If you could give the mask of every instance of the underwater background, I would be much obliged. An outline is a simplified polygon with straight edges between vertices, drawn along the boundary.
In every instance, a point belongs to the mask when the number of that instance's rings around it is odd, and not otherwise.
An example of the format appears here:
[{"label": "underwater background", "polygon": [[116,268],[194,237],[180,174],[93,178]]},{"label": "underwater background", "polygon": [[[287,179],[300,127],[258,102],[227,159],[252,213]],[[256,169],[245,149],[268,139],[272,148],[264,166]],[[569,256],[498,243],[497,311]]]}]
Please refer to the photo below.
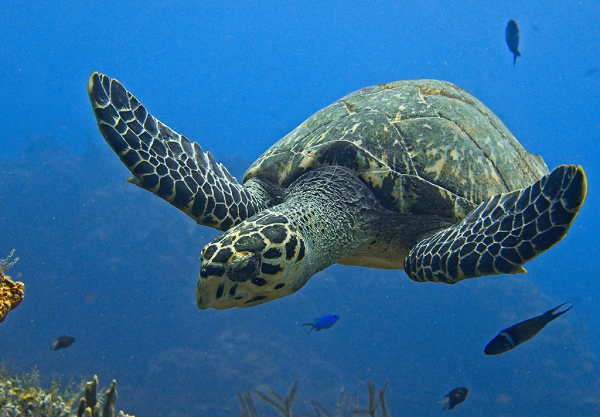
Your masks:
[{"label": "underwater background", "polygon": [[[0,12],[0,259],[14,248],[20,260],[8,273],[26,285],[25,301],[0,324],[0,359],[18,373],[38,367],[43,385],[54,379],[81,381],[97,374],[104,387],[115,377],[119,392],[117,408],[138,416],[240,416],[237,394],[259,386],[285,391],[298,379],[295,410],[312,414],[311,400],[333,410],[341,387],[365,403],[368,379],[380,386],[389,381],[386,396],[391,415],[440,415],[443,396],[459,385],[469,387],[468,399],[450,412],[456,415],[523,416],[600,416],[600,213],[599,209],[600,147],[600,3],[596,1],[479,1],[355,2],[336,1],[260,1],[2,2]],[[390,81],[417,78],[443,79],[460,85],[490,107],[530,152],[541,154],[551,169],[562,163],[583,165],[588,177],[588,198],[567,237],[552,250],[527,264],[528,275],[483,277],[450,285],[412,282],[403,271],[388,271],[335,265],[315,275],[303,289],[288,297],[247,309],[198,311],[195,296],[200,249],[219,233],[199,225],[164,201],[124,181],[131,175],[99,134],[85,86],[92,71],[100,71],[121,81],[155,117],[208,150],[239,179],[251,162],[315,111],[360,88]],[[484,356],[483,347],[502,329],[567,301],[575,306],[532,340],[501,356]],[[519,23],[521,56],[515,66],[503,35],[509,18]],[[331,330],[309,333],[301,325],[331,312],[342,316]],[[69,349],[49,350],[52,340],[66,333],[76,339]],[[275,415],[273,410],[261,408],[261,415]]]}]

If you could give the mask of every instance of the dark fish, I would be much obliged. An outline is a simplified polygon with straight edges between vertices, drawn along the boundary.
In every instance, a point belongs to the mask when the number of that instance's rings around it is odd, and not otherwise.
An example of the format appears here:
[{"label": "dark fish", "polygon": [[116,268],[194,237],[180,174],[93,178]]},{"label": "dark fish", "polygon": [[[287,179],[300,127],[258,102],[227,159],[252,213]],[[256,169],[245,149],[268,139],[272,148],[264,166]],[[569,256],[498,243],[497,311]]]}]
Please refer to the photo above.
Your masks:
[{"label": "dark fish", "polygon": [[444,407],[444,410],[452,410],[456,406],[466,400],[468,392],[468,387],[459,387],[454,389],[446,395],[441,403]]},{"label": "dark fish", "polygon": [[559,309],[569,303],[564,303],[548,311],[541,315],[524,321],[503,330],[493,339],[487,345],[484,350],[485,355],[495,355],[503,353],[514,348],[518,345],[532,338],[538,333],[551,321],[570,310],[574,306],[571,306],[565,310],[557,313]]},{"label": "dark fish", "polygon": [[313,329],[317,331],[330,328],[339,320],[340,316],[336,314],[329,314],[314,320],[314,323],[308,323],[301,326],[312,326],[308,333],[310,333]]},{"label": "dark fish", "polygon": [[67,348],[73,344],[75,340],[73,337],[67,335],[63,335],[55,339],[51,346],[50,346],[52,350],[57,350]]},{"label": "dark fish", "polygon": [[519,44],[519,29],[516,21],[511,19],[508,23],[506,29],[506,41],[508,45],[509,49],[514,55],[514,65],[516,65],[517,57],[522,56],[518,50]]}]

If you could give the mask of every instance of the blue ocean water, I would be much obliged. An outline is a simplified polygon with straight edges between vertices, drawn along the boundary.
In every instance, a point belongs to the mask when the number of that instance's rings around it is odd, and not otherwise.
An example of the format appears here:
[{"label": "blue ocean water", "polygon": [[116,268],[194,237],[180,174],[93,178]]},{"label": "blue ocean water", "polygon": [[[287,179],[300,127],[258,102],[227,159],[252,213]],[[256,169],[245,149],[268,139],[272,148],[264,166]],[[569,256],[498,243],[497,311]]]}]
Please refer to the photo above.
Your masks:
[{"label": "blue ocean water", "polygon": [[[259,385],[287,389],[298,379],[297,411],[309,413],[311,400],[333,409],[340,388],[366,402],[366,381],[388,382],[387,399],[392,415],[439,415],[443,396],[458,385],[470,388],[467,400],[450,412],[459,415],[600,415],[600,317],[599,247],[600,61],[599,2],[589,0],[577,2],[371,2],[158,2],[3,2],[0,15],[0,258],[15,248],[20,260],[8,274],[26,284],[25,301],[0,324],[0,358],[21,372],[38,366],[45,384],[52,378],[80,380],[98,374],[102,386],[117,378],[119,394],[117,408],[138,416],[240,416],[236,395]],[[96,70],[121,80],[159,120],[208,149],[239,178],[262,152],[316,111],[358,88],[390,81],[417,78],[444,79],[464,87],[492,109],[530,152],[542,154],[550,169],[562,163],[582,164],[588,176],[588,198],[568,236],[551,251],[527,264],[528,275],[489,277],[463,281],[453,286],[412,282],[403,272],[333,266],[319,273],[297,294],[249,309],[198,311],[195,298],[200,249],[217,234],[147,192],[124,182],[130,175],[99,134],[86,92],[87,78]],[[483,348],[501,329],[569,300],[575,307],[526,344],[498,357],[485,357]],[[515,19],[521,28],[521,56],[515,66],[503,36],[507,20]],[[300,325],[330,312],[342,317],[331,330],[308,334]],[[51,341],[63,334],[75,336],[74,346],[56,352],[48,350]]]}]

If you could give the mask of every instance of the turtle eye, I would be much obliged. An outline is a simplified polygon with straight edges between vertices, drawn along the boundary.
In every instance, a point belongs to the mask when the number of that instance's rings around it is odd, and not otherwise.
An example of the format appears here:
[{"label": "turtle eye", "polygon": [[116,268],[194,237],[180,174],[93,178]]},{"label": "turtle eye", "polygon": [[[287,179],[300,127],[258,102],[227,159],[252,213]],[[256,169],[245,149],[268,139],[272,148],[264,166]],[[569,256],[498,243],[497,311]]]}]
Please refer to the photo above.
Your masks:
[{"label": "turtle eye", "polygon": [[207,278],[209,276],[215,276],[220,277],[221,275],[222,277],[225,272],[225,267],[219,265],[207,264],[209,265],[203,264],[202,264],[200,272],[200,276],[203,278]]},{"label": "turtle eye", "polygon": [[230,280],[236,282],[244,282],[257,276],[261,263],[261,258],[259,254],[255,253],[252,255],[242,260],[229,268],[227,274]]}]

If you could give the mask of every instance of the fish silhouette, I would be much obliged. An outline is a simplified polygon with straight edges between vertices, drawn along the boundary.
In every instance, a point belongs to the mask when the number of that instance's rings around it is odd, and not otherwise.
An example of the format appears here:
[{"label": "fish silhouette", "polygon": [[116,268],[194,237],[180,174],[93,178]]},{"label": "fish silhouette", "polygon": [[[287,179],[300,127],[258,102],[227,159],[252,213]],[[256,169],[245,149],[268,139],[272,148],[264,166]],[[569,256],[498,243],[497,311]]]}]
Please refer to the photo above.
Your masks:
[{"label": "fish silhouette", "polygon": [[456,406],[466,400],[468,392],[469,391],[467,387],[459,387],[454,389],[446,395],[441,403],[444,407],[444,411],[447,410],[452,410]]},{"label": "fish silhouette", "polygon": [[508,23],[506,29],[506,41],[508,45],[509,49],[514,55],[514,65],[516,65],[517,57],[521,56],[520,52],[518,51],[520,35],[519,37],[519,29],[516,21],[511,19]]},{"label": "fish silhouette", "polygon": [[514,348],[520,344],[532,338],[537,334],[551,321],[570,310],[574,306],[571,306],[564,310],[557,313],[559,309],[569,303],[564,303],[540,315],[521,322],[503,330],[493,339],[489,342],[483,351],[487,355],[495,355],[503,353]]},{"label": "fish silhouette", "polygon": [[75,339],[72,337],[67,335],[63,335],[55,339],[51,346],[50,347],[51,349],[56,351],[57,350],[66,348],[70,346],[74,343]]},{"label": "fish silhouette", "polygon": [[336,314],[330,314],[321,317],[317,319],[312,323],[306,323],[301,326],[312,326],[308,333],[310,333],[313,329],[317,331],[330,328],[339,320],[340,316]]}]

